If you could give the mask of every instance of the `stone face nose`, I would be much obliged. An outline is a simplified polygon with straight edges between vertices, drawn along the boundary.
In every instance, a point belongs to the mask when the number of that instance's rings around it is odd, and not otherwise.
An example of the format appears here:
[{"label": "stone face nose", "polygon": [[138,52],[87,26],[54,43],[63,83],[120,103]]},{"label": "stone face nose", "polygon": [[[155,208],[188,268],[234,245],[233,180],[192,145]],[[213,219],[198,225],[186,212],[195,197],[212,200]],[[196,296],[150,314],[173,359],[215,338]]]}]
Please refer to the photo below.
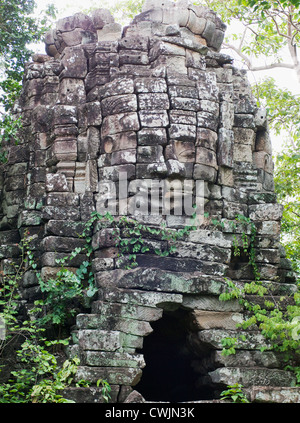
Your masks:
[{"label": "stone face nose", "polygon": [[[283,370],[275,353],[264,355],[259,351],[264,339],[256,327],[240,339],[235,324],[240,323],[246,312],[237,301],[220,302],[219,295],[227,290],[228,278],[240,287],[252,281],[255,275],[250,263],[247,248],[255,227],[256,266],[265,285],[273,287],[272,298],[296,292],[295,278],[288,260],[284,258],[279,244],[282,207],[275,202],[272,152],[265,111],[257,109],[246,73],[234,66],[232,58],[219,52],[226,28],[214,12],[183,0],[178,2],[149,0],[128,26],[121,28],[107,10],[98,9],[89,16],[81,13],[61,20],[45,39],[47,55],[36,55],[26,66],[22,93],[15,108],[23,123],[21,143],[7,145],[8,166],[1,169],[0,249],[1,273],[11,275],[10,263],[20,257],[19,242],[28,234],[42,279],[55,278],[60,268],[57,261],[64,260],[69,271],[83,277],[85,300],[71,324],[72,342],[68,353],[81,357],[77,377],[91,381],[92,388],[75,388],[65,394],[79,402],[100,402],[97,379],[106,379],[111,384],[113,402],[124,402],[134,386],[139,387],[153,400],[156,389],[145,389],[153,374],[161,384],[160,391],[163,396],[176,381],[176,367],[181,371],[180,384],[171,388],[177,401],[216,400],[223,387],[237,380],[248,388],[254,384],[289,386],[295,381],[292,374]],[[35,271],[26,269],[22,283],[22,295],[28,309],[42,295]],[[223,357],[222,340],[237,337],[235,357]],[[201,215],[196,224],[192,216],[200,203]]]}]

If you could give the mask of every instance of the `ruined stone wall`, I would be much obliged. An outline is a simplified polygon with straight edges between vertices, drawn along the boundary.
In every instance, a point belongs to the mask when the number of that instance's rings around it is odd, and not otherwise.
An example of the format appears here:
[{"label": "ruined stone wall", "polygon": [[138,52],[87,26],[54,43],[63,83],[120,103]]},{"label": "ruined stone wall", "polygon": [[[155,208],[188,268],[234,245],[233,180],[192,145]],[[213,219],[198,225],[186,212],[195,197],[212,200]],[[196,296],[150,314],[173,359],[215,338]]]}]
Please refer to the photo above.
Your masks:
[{"label": "ruined stone wall", "polygon": [[[249,232],[250,228],[235,221],[237,213],[251,218],[257,229],[257,263],[263,282],[276,286],[276,295],[288,294],[294,291],[294,279],[289,262],[284,257],[279,242],[282,207],[277,203],[274,191],[272,153],[265,112],[257,108],[245,71],[235,68],[232,58],[219,52],[226,27],[212,11],[185,3],[146,1],[141,14],[134,18],[129,26],[121,28],[107,10],[96,10],[90,17],[79,13],[59,21],[55,29],[46,35],[46,55],[36,55],[26,67],[22,93],[14,112],[22,117],[23,126],[22,143],[8,146],[8,163],[2,174],[0,237],[2,272],[9,272],[9,262],[19,257],[18,243],[26,234],[32,237],[30,245],[36,256],[42,277],[46,279],[56,274],[58,268],[56,259],[64,257],[77,247],[84,247],[86,241],[79,236],[94,211],[102,212],[107,203],[120,215],[120,198],[107,189],[113,186],[119,190],[120,174],[125,175],[129,194],[122,203],[125,208],[136,201],[137,185],[143,190],[143,181],[191,181],[189,194],[197,198],[197,181],[204,181],[204,220],[181,240],[169,241],[158,235],[144,234],[148,251],[137,255],[137,268],[124,268],[111,228],[101,229],[95,225],[93,235],[93,270],[98,290],[90,310],[77,316],[70,353],[81,357],[77,378],[90,380],[95,386],[97,379],[104,378],[111,384],[113,401],[123,402],[133,389],[139,390],[148,365],[144,356],[144,343],[158,323],[169,319],[182,335],[182,352],[193,366],[193,400],[217,398],[218,392],[229,383],[239,382],[246,386],[290,386],[294,381],[292,374],[282,370],[277,356],[272,352],[261,353],[259,349],[263,341],[258,332],[249,332],[233,357],[223,357],[221,339],[236,333],[236,323],[241,321],[244,312],[236,302],[221,303],[217,298],[226,288],[226,277],[240,284],[253,280],[253,272],[247,260],[233,255],[233,234],[240,240],[242,232]],[[158,229],[164,224],[175,232],[186,225],[186,216],[172,213],[151,215],[145,195],[136,219],[151,228]],[[34,271],[28,270],[23,281],[23,298],[29,304],[41,295]],[[82,402],[98,402],[97,390],[79,388],[67,394]],[[69,265],[76,270],[86,256],[79,253]],[[167,251],[172,244],[176,249],[162,258],[154,250]],[[160,329],[166,338],[175,342],[176,336]]]}]

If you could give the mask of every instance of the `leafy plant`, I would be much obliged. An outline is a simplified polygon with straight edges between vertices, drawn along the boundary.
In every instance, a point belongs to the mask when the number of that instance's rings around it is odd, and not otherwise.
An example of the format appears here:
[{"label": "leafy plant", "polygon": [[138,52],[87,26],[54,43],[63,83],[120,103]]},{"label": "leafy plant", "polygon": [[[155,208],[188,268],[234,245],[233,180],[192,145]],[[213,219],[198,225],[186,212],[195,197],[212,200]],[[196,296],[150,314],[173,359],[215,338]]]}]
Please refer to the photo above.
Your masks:
[{"label": "leafy plant", "polygon": [[8,142],[19,143],[21,138],[21,118],[14,114],[13,107],[20,94],[22,86],[22,81],[25,65],[29,60],[33,53],[29,46],[42,40],[45,33],[55,16],[56,11],[53,5],[49,5],[38,17],[34,17],[33,13],[37,4],[32,0],[9,0],[11,1],[0,1],[0,109],[0,163],[5,163],[7,159],[6,154],[3,148]]},{"label": "leafy plant", "polygon": [[21,346],[21,349],[17,351],[18,369],[11,372],[11,378],[5,383],[0,386],[0,403],[60,403],[73,402],[62,397],[59,392],[68,386],[72,383],[80,360],[76,358],[64,361],[61,370],[54,355],[50,353],[40,344],[28,338]]},{"label": "leafy plant", "polygon": [[42,293],[46,294],[45,300],[38,303],[40,305],[46,306],[45,315],[42,319],[43,324],[49,322],[60,325],[65,322],[68,318],[73,316],[76,312],[76,308],[72,307],[72,302],[75,298],[78,299],[83,296],[81,281],[73,272],[63,267],[57,273],[55,278],[50,278],[45,281],[39,276],[39,282]]},{"label": "leafy plant", "polygon": [[[145,238],[147,235],[159,237],[163,241],[174,241],[189,233],[190,230],[195,228],[188,226],[178,231],[173,231],[169,229],[163,224],[158,229],[142,224],[133,218],[121,217],[118,222],[118,229],[124,229],[121,231],[115,231],[115,235],[116,245],[119,249],[119,256],[123,256],[127,255],[130,263],[126,265],[126,268],[137,267],[137,254],[143,254],[151,249],[145,244]],[[169,245],[169,247],[163,251],[157,248],[153,249],[156,254],[162,257],[166,257],[170,254],[175,251],[176,247],[173,245]]]},{"label": "leafy plant", "polygon": [[0,100],[4,106],[6,111],[10,110],[16,98],[20,92],[24,68],[26,63],[29,59],[33,52],[28,46],[33,43],[41,41],[45,33],[55,16],[56,11],[53,5],[48,6],[46,10],[37,17],[32,16],[37,4],[32,0],[11,0],[8,2],[3,0],[0,4],[0,38],[1,78],[0,82],[1,94]]},{"label": "leafy plant", "polygon": [[[13,140],[16,145],[20,142],[20,131],[22,127],[21,118],[17,118],[12,116],[12,115],[7,113],[2,115],[4,116],[0,120],[0,146],[12,140]],[[0,152],[0,163],[5,163],[7,160],[7,152],[1,149]]]},{"label": "leafy plant", "polygon": [[[295,331],[299,329],[300,311],[300,299],[299,284],[297,291],[293,294],[291,304],[285,307],[282,303],[285,297],[275,300],[276,296],[273,294],[274,288],[271,284],[265,284],[260,281],[260,275],[255,261],[256,257],[255,245],[256,229],[254,223],[248,218],[238,215],[236,221],[247,224],[248,229],[250,226],[250,235],[242,234],[242,248],[235,237],[233,241],[235,255],[239,255],[241,247],[247,255],[255,276],[254,281],[246,283],[242,286],[238,286],[232,281],[226,278],[227,288],[219,297],[220,301],[237,300],[247,312],[247,316],[243,322],[236,326],[244,330],[253,328],[260,331],[267,341],[266,345],[261,347],[261,352],[267,348],[275,350],[283,354],[284,358],[289,364],[289,368],[293,370],[299,376],[300,343],[298,334],[295,335]],[[222,354],[225,355],[235,354],[238,340],[244,336],[237,334],[237,337],[226,337],[221,341],[223,348]],[[260,302],[254,299],[261,298]]]},{"label": "leafy plant", "polygon": [[[160,228],[154,228],[144,224],[133,218],[126,216],[115,218],[109,213],[102,215],[97,212],[93,212],[89,221],[85,223],[85,228],[81,236],[85,238],[87,242],[86,246],[82,249],[78,248],[77,251],[71,253],[70,257],[74,257],[77,253],[84,252],[89,259],[93,252],[92,243],[92,239],[90,235],[92,228],[99,230],[110,227],[113,229],[113,238],[116,246],[119,250],[119,257],[127,257],[128,261],[125,265],[126,268],[132,268],[137,266],[137,254],[144,254],[150,250],[145,240],[147,235],[158,237],[164,241],[175,241],[182,238],[196,228],[193,226],[187,226],[177,231],[168,228],[163,223]],[[90,280],[89,285],[93,293],[93,273],[87,271],[91,264],[90,260],[82,263],[77,273],[78,276],[82,277],[82,275],[89,274]],[[160,256],[165,257],[175,251],[175,246],[170,244],[164,252],[155,248],[154,253]]]},{"label": "leafy plant", "polygon": [[[292,297],[293,303],[285,307],[279,302],[268,300],[269,297],[274,298],[272,291],[272,287],[263,286],[261,282],[255,281],[245,284],[242,288],[238,287],[230,280],[229,290],[219,296],[220,300],[226,301],[233,299],[238,299],[248,313],[248,317],[236,327],[246,330],[253,328],[260,331],[268,343],[260,348],[263,352],[266,348],[282,353],[283,360],[288,363],[289,369],[293,369],[298,378],[300,372],[300,344],[298,335],[300,315],[300,298],[299,286],[297,291]],[[234,354],[237,338],[226,338],[222,340],[223,349],[222,354],[225,355]],[[251,294],[257,296],[263,299],[268,297],[260,304],[254,300],[250,301],[247,296]],[[282,296],[281,300],[285,299]],[[295,362],[295,365],[290,364]]]},{"label": "leafy plant", "polygon": [[102,379],[98,379],[100,380],[97,380],[96,385],[97,387],[101,386],[102,388],[102,397],[104,401],[104,402],[108,403],[111,398],[110,394],[111,390],[111,387],[106,380]]},{"label": "leafy plant", "polygon": [[243,392],[243,386],[238,383],[234,383],[236,384],[229,385],[227,390],[222,391],[220,400],[229,400],[233,402],[234,403],[249,403],[249,401]]},{"label": "leafy plant", "polygon": [[34,262],[32,253],[29,249],[30,238],[25,237],[19,244],[20,255],[17,263],[12,261],[10,270],[2,273],[0,291],[0,301],[1,321],[4,323],[7,335],[5,339],[0,339],[0,355],[7,342],[17,334],[31,332],[31,327],[28,321],[24,321],[21,325],[18,317],[21,305],[20,284],[25,272],[36,266]]},{"label": "leafy plant", "polygon": [[[67,302],[82,294],[80,281],[73,273],[62,267],[56,279],[51,280],[49,284],[41,281],[44,292],[48,294],[47,301],[36,301],[36,307],[28,311],[28,319],[21,318],[20,313],[21,296],[19,291],[20,283],[25,271],[37,268],[33,253],[29,250],[30,238],[25,238],[20,244],[20,259],[18,264],[12,262],[12,269],[8,274],[2,275],[3,282],[0,291],[0,302],[1,318],[5,323],[5,338],[1,337],[0,342],[0,359],[2,360],[13,341],[17,347],[15,356],[9,352],[10,360],[10,375],[0,386],[0,403],[62,403],[73,402],[61,396],[61,391],[72,384],[76,386],[88,386],[88,382],[81,380],[76,383],[74,379],[79,362],[79,358],[66,359],[61,366],[55,355],[49,351],[55,347],[60,346],[64,347],[69,344],[69,339],[48,340],[45,336],[45,326],[49,321],[53,324],[60,324],[70,311]],[[108,383],[102,380],[104,400],[109,398],[110,387]],[[49,311],[49,315],[43,313],[43,318],[38,318],[37,314],[42,311]],[[65,310],[61,307],[65,304]]]},{"label": "leafy plant", "polygon": [[[237,33],[227,36],[222,47],[230,49],[237,55],[240,61],[252,72],[279,68],[284,69],[291,69],[295,72],[295,76],[299,78],[298,68],[299,64],[298,49],[300,41],[300,33],[298,24],[299,20],[299,1],[277,0],[260,1],[250,0],[229,0],[225,1],[213,0],[198,0],[198,4],[205,5],[219,14],[224,22],[232,27],[236,22],[238,28]],[[256,58],[264,58],[257,65]]]},{"label": "leafy plant", "polygon": [[296,146],[292,146],[286,147],[285,151],[280,154],[276,157],[275,182],[275,187],[279,202],[284,206],[282,223],[281,228],[281,240],[284,245],[287,257],[291,260],[294,270],[300,274],[300,190],[300,175],[299,164],[300,154],[299,137],[298,135]]},{"label": "leafy plant", "polygon": [[[256,256],[255,241],[257,232],[255,224],[251,220],[251,219],[243,215],[236,215],[235,221],[244,225],[246,229],[250,228],[250,234],[243,231],[241,235],[241,247],[240,245],[237,236],[233,234],[233,240],[234,256],[240,256],[241,250],[248,258],[254,274],[254,279],[259,282],[260,278],[260,274],[256,262]],[[232,229],[235,230],[235,225],[236,224],[232,223]]]},{"label": "leafy plant", "polygon": [[[30,268],[34,268],[33,256],[31,252],[27,250],[30,239],[24,239],[20,245],[21,257],[19,265],[12,263],[14,272],[7,275],[3,275],[3,283],[0,292],[0,300],[1,314],[2,318],[5,323],[6,335],[4,339],[1,339],[0,352],[0,358],[13,342],[20,344],[20,348],[16,353],[16,369],[11,371],[10,378],[8,381],[0,386],[0,403],[10,403],[31,402],[34,398],[34,402],[39,402],[42,397],[42,392],[44,392],[47,400],[42,402],[65,402],[61,396],[56,391],[61,388],[63,382],[62,377],[62,373],[57,374],[57,365],[56,358],[44,347],[48,344],[43,336],[44,329],[37,324],[36,320],[30,318],[27,320],[21,319],[19,315],[20,309],[20,300],[19,285],[25,271]],[[64,341],[56,341],[64,344]],[[46,384],[48,393],[46,394]],[[50,379],[45,378],[47,375]],[[72,362],[73,365],[77,363]]]},{"label": "leafy plant", "polygon": [[236,353],[236,351],[235,347],[238,340],[236,337],[226,337],[222,339],[221,342],[223,348],[222,353],[223,356],[228,356]]}]

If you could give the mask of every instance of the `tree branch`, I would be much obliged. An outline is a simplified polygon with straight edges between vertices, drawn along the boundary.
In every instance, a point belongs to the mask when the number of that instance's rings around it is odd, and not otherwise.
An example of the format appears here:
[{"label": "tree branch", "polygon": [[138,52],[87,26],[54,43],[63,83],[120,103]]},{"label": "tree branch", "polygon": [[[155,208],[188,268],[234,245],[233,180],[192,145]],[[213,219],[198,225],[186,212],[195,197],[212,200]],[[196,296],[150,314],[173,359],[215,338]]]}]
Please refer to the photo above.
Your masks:
[{"label": "tree branch", "polygon": [[252,67],[254,66],[252,66],[248,69],[255,72],[257,71],[268,70],[276,68],[282,68],[291,69],[295,70],[295,65],[286,63],[272,63],[274,64],[259,66]]},{"label": "tree branch", "polygon": [[300,214],[299,214],[292,210],[289,210],[294,214],[299,218],[300,218]]},{"label": "tree branch", "polygon": [[242,53],[242,51],[233,45],[231,44],[224,43],[223,45],[227,48],[231,49],[237,53],[245,62],[249,69],[253,66],[252,65],[251,61],[246,55]]},{"label": "tree branch", "polygon": [[287,35],[281,32],[280,28],[279,27],[278,23],[273,15],[273,14],[270,13],[266,11],[266,14],[271,18],[275,25],[277,33],[284,38],[288,38],[286,39],[291,40],[291,35]]},{"label": "tree branch", "polygon": [[248,26],[246,25],[242,36],[241,39],[238,50],[241,51],[245,38],[247,30],[248,30]]},{"label": "tree branch", "polygon": [[294,64],[284,63],[274,63],[269,65],[257,66],[253,66],[251,60],[238,48],[232,44],[223,43],[225,47],[231,49],[237,53],[242,59],[245,63],[250,71],[254,71],[255,72],[257,71],[268,70],[276,68],[283,68],[296,70],[294,69],[296,68]]}]

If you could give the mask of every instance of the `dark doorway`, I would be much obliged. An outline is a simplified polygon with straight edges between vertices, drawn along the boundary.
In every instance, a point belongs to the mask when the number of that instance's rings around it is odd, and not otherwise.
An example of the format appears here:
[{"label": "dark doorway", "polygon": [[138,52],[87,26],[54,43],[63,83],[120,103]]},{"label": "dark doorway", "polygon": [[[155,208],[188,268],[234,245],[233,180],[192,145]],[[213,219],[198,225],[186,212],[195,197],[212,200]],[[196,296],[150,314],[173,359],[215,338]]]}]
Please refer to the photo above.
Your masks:
[{"label": "dark doorway", "polygon": [[[134,387],[146,400],[151,401],[182,402],[213,398],[213,390],[208,386],[197,387],[200,374],[194,370],[193,365],[196,359],[198,363],[201,358],[199,351],[196,354],[191,347],[188,340],[189,330],[189,323],[190,313],[182,308],[172,312],[164,312],[163,317],[159,320],[151,324],[153,331],[149,336],[145,337],[144,342],[143,349],[138,351],[144,355],[146,366],[143,370],[143,374],[140,383]],[[205,357],[205,353],[203,353],[203,360]]]}]

